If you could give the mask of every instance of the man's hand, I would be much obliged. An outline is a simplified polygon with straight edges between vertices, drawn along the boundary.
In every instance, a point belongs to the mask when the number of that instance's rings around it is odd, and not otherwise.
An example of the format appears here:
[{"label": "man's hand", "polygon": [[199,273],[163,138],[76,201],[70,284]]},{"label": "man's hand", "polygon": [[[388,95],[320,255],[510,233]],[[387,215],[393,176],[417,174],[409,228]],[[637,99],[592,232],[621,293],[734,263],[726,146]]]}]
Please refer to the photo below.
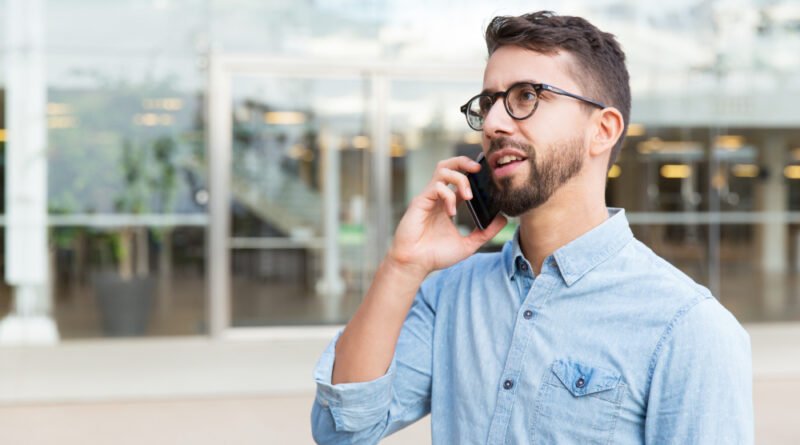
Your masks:
[{"label": "man's hand", "polygon": [[[474,229],[469,236],[461,236],[452,220],[456,213],[457,204],[463,200],[472,200],[472,192],[467,178],[461,171],[476,173],[481,169],[481,165],[464,156],[440,160],[430,182],[422,192],[412,200],[409,207],[398,225],[387,259],[397,267],[414,270],[423,277],[432,271],[448,267],[470,256],[480,247],[496,235],[507,224],[507,219],[499,214],[485,230]],[[447,186],[451,184],[457,187],[455,191]]]},{"label": "man's hand", "polygon": [[[371,381],[385,374],[391,362],[402,327],[420,285],[429,272],[450,266],[467,257],[498,233],[508,220],[499,214],[484,232],[476,229],[466,237],[460,235],[451,219],[456,213],[456,205],[460,199],[472,199],[471,190],[466,176],[458,171],[478,172],[482,166],[466,157],[458,157],[440,161],[432,180],[421,194],[414,198],[398,226],[389,252],[377,271],[369,291],[338,340],[335,351],[336,356],[331,378],[331,384]],[[449,188],[449,184],[456,185],[458,194]]]}]

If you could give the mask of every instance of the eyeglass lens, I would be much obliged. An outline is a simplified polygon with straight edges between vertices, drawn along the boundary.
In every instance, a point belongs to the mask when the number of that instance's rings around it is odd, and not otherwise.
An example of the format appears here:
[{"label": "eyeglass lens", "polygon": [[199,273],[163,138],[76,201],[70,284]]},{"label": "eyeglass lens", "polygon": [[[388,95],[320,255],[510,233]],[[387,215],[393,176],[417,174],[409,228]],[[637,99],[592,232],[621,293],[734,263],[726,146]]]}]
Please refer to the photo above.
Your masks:
[{"label": "eyeglass lens", "polygon": [[[524,84],[519,84],[507,91],[504,98],[507,111],[516,119],[523,119],[531,115],[535,109],[538,98],[537,92],[532,85]],[[489,95],[481,95],[472,100],[468,105],[467,114],[468,122],[472,128],[478,130],[482,129],[483,123],[486,116],[494,103],[494,97]]]}]

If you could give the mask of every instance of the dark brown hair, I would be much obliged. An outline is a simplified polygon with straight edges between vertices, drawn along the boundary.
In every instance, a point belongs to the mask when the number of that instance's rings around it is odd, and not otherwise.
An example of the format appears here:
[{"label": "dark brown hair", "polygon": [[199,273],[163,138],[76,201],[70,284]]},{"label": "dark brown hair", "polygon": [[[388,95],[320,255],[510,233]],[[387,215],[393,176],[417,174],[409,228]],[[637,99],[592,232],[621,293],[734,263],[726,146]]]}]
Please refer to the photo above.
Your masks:
[{"label": "dark brown hair", "polygon": [[628,73],[625,63],[625,55],[613,34],[603,32],[583,18],[570,16],[560,16],[548,11],[541,11],[516,17],[506,16],[495,17],[487,27],[485,37],[490,57],[500,46],[514,45],[548,55],[556,54],[562,51],[569,53],[575,58],[577,66],[571,67],[571,73],[584,90],[583,95],[618,109],[623,116],[624,126],[622,134],[611,151],[608,168],[614,164],[620,152],[629,121],[631,98]]}]

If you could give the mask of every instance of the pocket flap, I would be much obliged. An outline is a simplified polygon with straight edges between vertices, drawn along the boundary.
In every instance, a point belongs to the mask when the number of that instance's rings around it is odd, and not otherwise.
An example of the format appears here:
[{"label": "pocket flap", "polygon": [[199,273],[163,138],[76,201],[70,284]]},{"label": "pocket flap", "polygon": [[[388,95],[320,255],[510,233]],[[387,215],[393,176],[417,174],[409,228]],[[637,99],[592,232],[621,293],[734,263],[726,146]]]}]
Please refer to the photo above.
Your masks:
[{"label": "pocket flap", "polygon": [[552,364],[552,371],[566,388],[575,396],[581,396],[595,393],[615,388],[619,385],[621,378],[619,374],[611,370],[597,367],[593,367],[578,363],[569,361],[557,360]]}]

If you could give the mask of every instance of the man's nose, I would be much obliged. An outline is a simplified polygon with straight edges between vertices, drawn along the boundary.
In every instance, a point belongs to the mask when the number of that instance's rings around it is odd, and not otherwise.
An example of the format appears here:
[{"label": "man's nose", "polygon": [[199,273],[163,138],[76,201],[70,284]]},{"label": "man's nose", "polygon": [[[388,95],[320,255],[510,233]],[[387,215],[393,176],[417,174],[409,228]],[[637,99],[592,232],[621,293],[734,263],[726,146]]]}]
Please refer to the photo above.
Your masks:
[{"label": "man's nose", "polygon": [[505,108],[504,102],[503,98],[498,98],[492,105],[484,119],[483,127],[483,131],[486,136],[490,138],[497,135],[507,135],[512,133],[514,124],[513,120]]}]

